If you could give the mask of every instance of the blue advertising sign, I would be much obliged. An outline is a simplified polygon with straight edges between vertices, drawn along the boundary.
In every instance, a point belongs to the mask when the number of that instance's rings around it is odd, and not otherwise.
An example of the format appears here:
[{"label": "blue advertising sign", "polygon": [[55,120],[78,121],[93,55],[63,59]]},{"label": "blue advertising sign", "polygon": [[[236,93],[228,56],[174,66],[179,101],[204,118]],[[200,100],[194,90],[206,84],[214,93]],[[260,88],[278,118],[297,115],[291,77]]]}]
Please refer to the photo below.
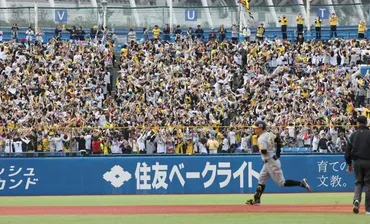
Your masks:
[{"label": "blue advertising sign", "polygon": [[[262,164],[261,158],[255,154],[247,156],[169,156],[137,157],[120,157],[44,158],[0,158],[0,195],[88,195],[131,194],[206,194],[229,193],[254,193]],[[342,155],[322,156],[304,156],[300,155],[296,156],[286,155],[281,158],[285,178],[300,180],[306,176],[314,192],[334,192],[353,191],[354,177],[346,172],[346,166]],[[279,188],[271,179],[268,184],[267,192],[305,192],[304,188]]]},{"label": "blue advertising sign", "polygon": [[320,16],[321,19],[329,19],[330,14],[329,9],[330,8],[324,7],[320,7],[319,9],[318,7],[317,15]]},{"label": "blue advertising sign", "polygon": [[67,10],[65,9],[61,10],[55,10],[55,22],[59,23],[62,22],[67,22],[68,19]]},{"label": "blue advertising sign", "polygon": [[193,9],[189,9],[185,10],[185,21],[197,21],[197,10]]}]

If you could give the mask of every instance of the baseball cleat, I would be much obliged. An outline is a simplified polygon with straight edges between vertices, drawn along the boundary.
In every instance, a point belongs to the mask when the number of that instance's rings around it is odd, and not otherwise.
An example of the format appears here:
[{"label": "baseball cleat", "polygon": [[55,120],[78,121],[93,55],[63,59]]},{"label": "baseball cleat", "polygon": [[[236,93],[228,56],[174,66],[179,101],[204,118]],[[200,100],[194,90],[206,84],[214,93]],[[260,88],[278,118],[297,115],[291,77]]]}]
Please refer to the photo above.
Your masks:
[{"label": "baseball cleat", "polygon": [[306,178],[305,177],[302,181],[302,186],[306,188],[307,191],[311,193],[312,192],[311,188],[308,183]]},{"label": "baseball cleat", "polygon": [[359,212],[360,203],[359,200],[355,200],[353,204],[353,213],[358,214]]},{"label": "baseball cleat", "polygon": [[260,206],[260,201],[258,201],[260,200],[256,201],[252,199],[248,200],[246,202],[247,205],[257,206]]},{"label": "baseball cleat", "polygon": [[256,199],[255,197],[254,201],[254,205],[259,206],[261,204],[260,199]]}]

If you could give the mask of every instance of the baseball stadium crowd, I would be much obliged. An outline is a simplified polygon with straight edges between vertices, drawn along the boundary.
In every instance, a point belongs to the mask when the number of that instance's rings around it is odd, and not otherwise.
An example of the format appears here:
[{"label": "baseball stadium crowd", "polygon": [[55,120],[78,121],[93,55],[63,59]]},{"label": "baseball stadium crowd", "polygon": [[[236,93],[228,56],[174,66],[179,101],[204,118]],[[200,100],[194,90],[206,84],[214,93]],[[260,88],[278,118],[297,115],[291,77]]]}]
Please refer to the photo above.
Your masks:
[{"label": "baseball stadium crowd", "polygon": [[86,151],[98,154],[163,153],[188,153],[251,152],[256,139],[250,127],[257,119],[263,119],[274,132],[279,133],[285,147],[308,147],[317,152],[342,152],[347,142],[346,137],[353,131],[357,115],[363,114],[370,118],[370,75],[361,76],[357,65],[364,63],[370,64],[370,48],[367,40],[344,40],[336,38],[329,41],[303,40],[292,42],[278,38],[249,41],[249,34],[245,28],[245,40],[239,42],[237,38],[227,39],[224,34],[225,29],[212,30],[208,37],[199,26],[195,32],[176,32],[175,42],[166,41],[166,34],[156,27],[151,31],[144,31],[144,40],[137,40],[135,30],[129,33],[129,41],[116,56],[114,52],[115,42],[105,36],[100,39],[93,35],[82,46],[73,41],[63,42],[57,38],[49,40],[46,44],[29,41],[19,44],[12,41],[1,43],[0,51],[0,150],[8,153],[33,151],[37,152]]}]

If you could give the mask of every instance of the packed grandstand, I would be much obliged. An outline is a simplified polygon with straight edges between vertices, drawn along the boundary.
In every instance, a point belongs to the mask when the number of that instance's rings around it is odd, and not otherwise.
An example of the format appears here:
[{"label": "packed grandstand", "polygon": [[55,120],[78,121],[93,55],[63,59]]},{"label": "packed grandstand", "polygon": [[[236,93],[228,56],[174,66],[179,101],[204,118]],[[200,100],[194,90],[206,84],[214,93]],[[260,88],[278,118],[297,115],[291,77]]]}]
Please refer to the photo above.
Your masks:
[{"label": "packed grandstand", "polygon": [[[0,47],[0,150],[6,153],[39,152],[82,152],[99,154],[164,153],[229,153],[240,152],[253,153],[252,146],[256,139],[250,126],[258,119],[264,120],[272,132],[279,133],[285,148],[306,148],[314,152],[342,152],[347,143],[347,137],[355,128],[357,115],[363,114],[370,118],[370,73],[362,74],[359,65],[370,64],[370,47],[367,39],[351,39],[333,38],[328,41],[296,39],[297,41],[284,40],[278,36],[274,38],[254,38],[250,42],[251,32],[245,27],[240,34],[237,26],[226,28],[222,26],[205,33],[201,26],[193,29],[179,27],[174,30],[175,37],[171,39],[168,32],[156,26],[143,31],[142,38],[138,39],[133,29],[127,34],[128,40],[119,52],[115,52],[115,41],[108,29],[93,27],[90,33],[82,34],[79,28],[57,27],[54,38],[47,40],[40,39],[40,30],[28,32],[25,39],[18,38],[18,28],[11,29],[12,40],[4,41]],[[70,33],[70,40],[64,41],[58,37],[64,32]],[[226,36],[224,31],[231,32],[231,36]]]}]

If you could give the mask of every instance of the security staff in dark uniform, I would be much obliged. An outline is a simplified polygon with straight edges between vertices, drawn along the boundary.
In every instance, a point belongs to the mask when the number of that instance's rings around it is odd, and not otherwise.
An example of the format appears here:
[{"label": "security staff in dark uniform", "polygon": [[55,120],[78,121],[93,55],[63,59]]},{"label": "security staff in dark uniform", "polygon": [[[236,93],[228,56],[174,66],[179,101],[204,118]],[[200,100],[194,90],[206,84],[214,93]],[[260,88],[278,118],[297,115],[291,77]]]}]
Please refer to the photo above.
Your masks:
[{"label": "security staff in dark uniform", "polygon": [[283,40],[287,40],[287,28],[288,20],[286,16],[284,14],[283,17],[280,18],[279,21],[281,25],[281,29]]},{"label": "security staff in dark uniform", "polygon": [[321,40],[321,31],[322,21],[320,17],[321,16],[317,16],[315,20],[315,26],[316,36],[316,40]]},{"label": "security staff in dark uniform", "polygon": [[[370,131],[367,126],[367,118],[364,116],[357,117],[358,129],[350,136],[345,153],[345,160],[347,164],[348,168],[348,172],[352,172],[354,169],[355,177],[355,185],[353,203],[353,212],[357,214],[359,210],[363,188],[366,187],[366,194],[365,204],[366,214],[370,214]],[[353,166],[351,165],[353,160]]]}]

